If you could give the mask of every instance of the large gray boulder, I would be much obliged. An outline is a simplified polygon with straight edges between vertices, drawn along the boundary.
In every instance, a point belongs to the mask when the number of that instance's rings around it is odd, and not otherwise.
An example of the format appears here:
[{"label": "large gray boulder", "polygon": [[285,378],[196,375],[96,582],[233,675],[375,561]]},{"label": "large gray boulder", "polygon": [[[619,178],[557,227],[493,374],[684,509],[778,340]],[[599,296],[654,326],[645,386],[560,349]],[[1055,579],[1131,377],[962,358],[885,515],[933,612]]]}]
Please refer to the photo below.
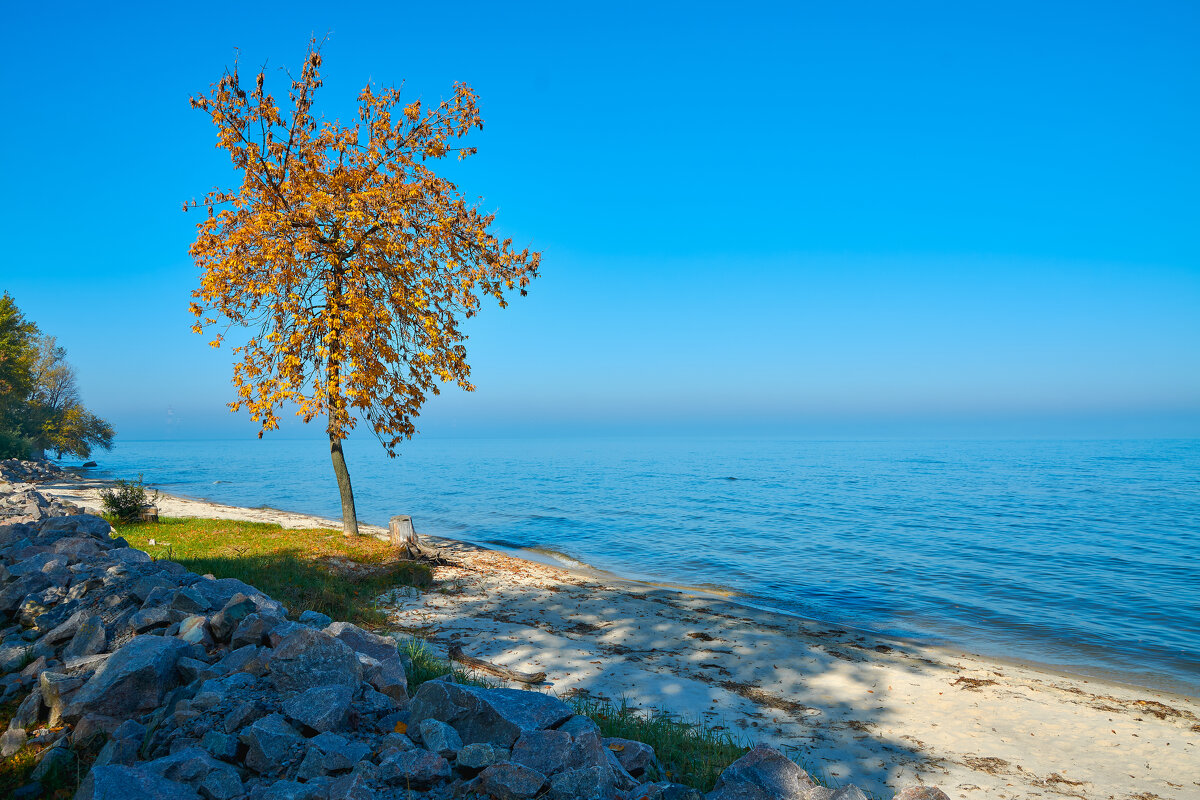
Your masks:
[{"label": "large gray boulder", "polygon": [[476,779],[475,788],[485,796],[499,800],[524,800],[535,797],[546,783],[546,777],[537,771],[518,764],[508,763],[500,763],[488,767],[482,771]]},{"label": "large gray boulder", "polygon": [[764,746],[758,746],[726,768],[719,777],[713,791],[706,795],[706,800],[805,800],[809,791],[816,787],[806,772],[777,750]]},{"label": "large gray boulder", "polygon": [[272,714],[257,720],[242,731],[239,737],[240,741],[248,748],[245,760],[246,766],[263,775],[276,775],[301,755],[304,745],[304,738],[278,714]]},{"label": "large gray boulder", "polygon": [[356,690],[362,679],[361,667],[354,651],[340,640],[326,634],[300,625],[296,630],[280,642],[269,659],[270,679],[278,691],[285,694],[302,692],[312,688],[333,685],[344,685]]},{"label": "large gray boulder", "polygon": [[201,800],[200,795],[193,789],[183,784],[167,779],[144,770],[125,766],[107,765],[93,767],[84,779],[75,795],[73,800]]},{"label": "large gray boulder", "polygon": [[320,733],[338,730],[346,727],[354,692],[352,688],[343,684],[316,687],[297,694],[283,703],[283,710],[288,718]]},{"label": "large gray boulder", "polygon": [[556,698],[533,691],[505,689],[483,689],[434,680],[422,684],[411,701],[409,725],[411,729],[426,719],[436,719],[453,726],[465,744],[484,742],[509,749],[525,731],[537,731],[551,728],[573,716],[571,708]]},{"label": "large gray boulder", "polygon": [[658,763],[653,747],[642,742],[619,738],[604,738],[601,743],[608,751],[614,753],[616,758],[622,767],[634,777],[642,777],[648,768],[657,767]]},{"label": "large gray boulder", "polygon": [[348,622],[334,622],[324,628],[324,632],[341,640],[357,653],[367,658],[360,659],[364,666],[364,677],[376,689],[403,704],[407,699],[407,678],[405,669],[394,639],[366,631]]},{"label": "large gray boulder", "polygon": [[85,714],[95,714],[124,719],[157,707],[176,681],[176,665],[179,659],[191,651],[188,645],[176,639],[148,635],[135,637],[110,656],[73,698],[63,714],[64,719],[72,723]]},{"label": "large gray boulder", "polygon": [[406,787],[423,788],[449,778],[452,772],[448,760],[437,754],[421,748],[389,755],[379,764],[379,778],[388,784]]},{"label": "large gray boulder", "polygon": [[141,768],[158,776],[197,787],[202,795],[211,800],[231,800],[244,794],[243,784],[236,768],[213,758],[208,752],[194,746],[184,748],[169,755],[144,764]]}]

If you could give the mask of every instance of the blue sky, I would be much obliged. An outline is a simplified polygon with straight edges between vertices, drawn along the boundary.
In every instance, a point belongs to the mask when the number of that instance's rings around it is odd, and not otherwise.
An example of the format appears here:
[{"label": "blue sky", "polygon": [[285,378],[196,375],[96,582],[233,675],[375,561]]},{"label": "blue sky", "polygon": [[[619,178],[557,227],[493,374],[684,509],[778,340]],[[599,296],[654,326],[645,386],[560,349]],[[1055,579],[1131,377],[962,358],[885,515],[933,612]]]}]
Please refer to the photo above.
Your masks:
[{"label": "blue sky", "polygon": [[309,34],[328,35],[321,108],[346,119],[364,82],[400,83],[415,97],[439,98],[459,79],[478,90],[486,127],[473,138],[481,154],[449,171],[466,193],[497,213],[502,232],[544,251],[543,277],[505,312],[489,309],[469,328],[475,395],[451,391],[430,401],[421,426],[429,435],[590,432],[798,433],[804,435],[1200,435],[1200,7],[1193,3],[1013,3],[982,10],[957,3],[634,4],[285,4],[192,4],[9,6],[3,17],[11,36],[1,71],[3,210],[9,233],[0,261],[0,284],[33,319],[67,346],[87,402],[128,437],[247,435],[249,423],[228,413],[230,357],[189,332],[187,305],[198,276],[186,253],[198,217],[180,213],[180,202],[235,180],[206,118],[186,102],[217,79],[238,48],[245,70],[263,63],[282,96],[281,67],[299,65]]}]

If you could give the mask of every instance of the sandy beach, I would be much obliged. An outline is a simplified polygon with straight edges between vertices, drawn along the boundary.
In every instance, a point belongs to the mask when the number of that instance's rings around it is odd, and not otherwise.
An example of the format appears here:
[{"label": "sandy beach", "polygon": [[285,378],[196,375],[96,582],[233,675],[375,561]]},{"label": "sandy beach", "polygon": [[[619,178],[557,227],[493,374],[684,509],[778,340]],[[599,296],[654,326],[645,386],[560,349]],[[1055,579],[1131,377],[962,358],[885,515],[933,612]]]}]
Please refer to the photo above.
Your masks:
[{"label": "sandy beach", "polygon": [[[396,629],[422,635],[443,651],[456,642],[467,654],[517,670],[547,673],[546,691],[584,694],[720,725],[734,738],[779,746],[829,783],[852,782],[882,798],[911,783],[938,785],[953,798],[1200,798],[1200,703],[1194,698],[1081,677],[888,638],[752,608],[713,594],[622,580],[612,576],[557,567],[460,542],[431,539],[456,565],[436,568],[436,589],[419,596],[401,591],[381,599]],[[330,526],[330,520],[269,509],[245,509],[162,494],[158,503],[161,515],[228,518],[278,523],[293,528]],[[38,490],[95,510],[101,481],[39,484]]]}]

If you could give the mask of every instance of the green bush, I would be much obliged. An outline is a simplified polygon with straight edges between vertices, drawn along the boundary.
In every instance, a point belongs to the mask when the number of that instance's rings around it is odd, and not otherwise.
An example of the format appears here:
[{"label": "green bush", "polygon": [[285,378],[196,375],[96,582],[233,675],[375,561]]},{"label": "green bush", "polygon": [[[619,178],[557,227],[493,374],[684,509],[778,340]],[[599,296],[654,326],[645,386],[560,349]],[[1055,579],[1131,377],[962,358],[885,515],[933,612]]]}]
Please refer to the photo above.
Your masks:
[{"label": "green bush", "polygon": [[30,440],[16,433],[4,431],[0,431],[0,459],[14,458],[19,459],[28,459],[31,453],[31,444]]},{"label": "green bush", "polygon": [[140,473],[136,481],[116,480],[112,489],[103,489],[100,493],[103,508],[106,514],[113,516],[125,523],[139,520],[144,506],[156,504],[158,497],[157,490],[151,496],[146,491],[142,475]]}]

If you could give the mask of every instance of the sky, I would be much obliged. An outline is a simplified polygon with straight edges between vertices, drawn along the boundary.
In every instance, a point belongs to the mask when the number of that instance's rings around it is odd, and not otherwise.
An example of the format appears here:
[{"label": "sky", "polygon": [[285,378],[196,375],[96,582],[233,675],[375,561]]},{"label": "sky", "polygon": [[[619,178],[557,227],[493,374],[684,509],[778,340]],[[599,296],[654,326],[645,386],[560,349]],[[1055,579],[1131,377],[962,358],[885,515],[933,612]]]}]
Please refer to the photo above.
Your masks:
[{"label": "sky", "polygon": [[[188,304],[199,275],[187,252],[199,215],[181,213],[181,203],[237,181],[206,116],[188,107],[237,57],[245,70],[266,64],[268,85],[284,96],[283,67],[299,67],[309,36],[326,37],[320,112],[349,120],[361,86],[403,84],[406,95],[432,102],[463,80],[477,91],[486,125],[469,140],[480,154],[445,171],[483,209],[496,212],[499,232],[543,252],[542,276],[505,311],[489,306],[468,327],[474,394],[451,389],[430,400],[418,425],[426,435],[560,435],[568,433],[790,434],[813,436],[1200,436],[1200,7],[1193,3],[857,3],[352,4],[4,4],[7,55],[1,65],[0,210],[9,233],[0,256],[0,288],[68,350],[86,403],[128,438],[253,436],[253,423],[229,413],[231,355],[191,333]],[[321,435],[290,422],[279,436]]]}]

